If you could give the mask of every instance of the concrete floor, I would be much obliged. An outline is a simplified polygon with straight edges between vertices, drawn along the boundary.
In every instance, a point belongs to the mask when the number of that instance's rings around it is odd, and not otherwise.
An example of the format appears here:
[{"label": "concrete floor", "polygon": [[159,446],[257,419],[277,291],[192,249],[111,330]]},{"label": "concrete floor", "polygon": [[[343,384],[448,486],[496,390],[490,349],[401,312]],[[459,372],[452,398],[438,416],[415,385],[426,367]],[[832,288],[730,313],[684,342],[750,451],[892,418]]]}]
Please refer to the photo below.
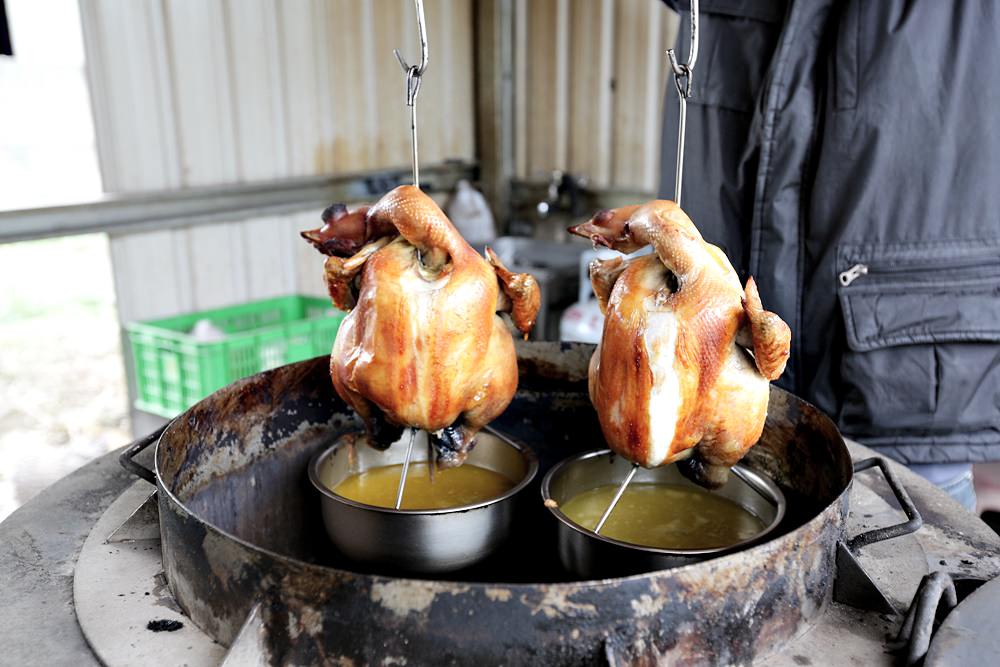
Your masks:
[{"label": "concrete floor", "polygon": [[0,284],[15,288],[0,291],[0,521],[48,485],[91,460],[128,442],[127,394],[106,238],[102,234],[0,246]]}]

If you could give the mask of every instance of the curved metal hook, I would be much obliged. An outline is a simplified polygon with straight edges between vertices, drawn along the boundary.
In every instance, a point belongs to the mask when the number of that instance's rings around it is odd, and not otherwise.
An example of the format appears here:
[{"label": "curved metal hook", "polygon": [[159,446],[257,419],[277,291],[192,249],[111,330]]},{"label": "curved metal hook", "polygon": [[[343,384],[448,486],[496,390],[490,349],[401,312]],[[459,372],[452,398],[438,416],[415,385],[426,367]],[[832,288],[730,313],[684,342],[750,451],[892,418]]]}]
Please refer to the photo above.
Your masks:
[{"label": "curved metal hook", "polygon": [[[398,49],[394,49],[393,53],[403,69],[406,76],[406,103],[410,110],[411,148],[411,160],[414,185],[419,188],[419,164],[417,128],[416,101],[423,75],[428,65],[428,43],[426,33],[426,24],[423,4],[423,0],[414,0],[414,4],[417,18],[419,40],[421,47],[421,60],[419,65],[409,65],[402,56]],[[401,480],[400,490],[405,481]]]},{"label": "curved metal hook", "polygon": [[698,54],[698,32],[699,0],[690,0],[690,37],[686,64],[680,64],[677,59],[674,49],[667,49],[667,55],[673,72],[676,77],[686,77],[689,81],[696,63]]},{"label": "curved metal hook", "polygon": [[684,98],[688,98],[691,96],[692,78],[689,66],[683,64],[678,67],[681,73],[674,76],[674,83],[679,95]]},{"label": "curved metal hook", "polygon": [[428,64],[429,52],[426,34],[426,24],[423,4],[423,0],[414,0],[415,9],[417,17],[418,33],[421,49],[421,59],[419,65],[411,66],[405,60],[398,49],[393,50],[394,55],[409,78],[422,76],[426,69]]},{"label": "curved metal hook", "polygon": [[678,63],[674,49],[668,49],[667,54],[674,77],[674,83],[678,93],[679,107],[674,199],[679,206],[681,202],[683,176],[686,120],[686,101],[691,95],[692,88],[693,70],[698,56],[698,27],[699,5],[698,0],[690,0],[690,36],[687,63]]}]

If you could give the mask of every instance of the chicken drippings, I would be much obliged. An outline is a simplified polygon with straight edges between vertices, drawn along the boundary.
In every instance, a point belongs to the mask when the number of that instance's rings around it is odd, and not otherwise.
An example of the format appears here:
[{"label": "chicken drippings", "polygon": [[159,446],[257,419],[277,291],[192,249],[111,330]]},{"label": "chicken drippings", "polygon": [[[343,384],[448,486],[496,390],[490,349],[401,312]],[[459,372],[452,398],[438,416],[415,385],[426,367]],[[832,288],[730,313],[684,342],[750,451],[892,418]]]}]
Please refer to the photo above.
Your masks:
[{"label": "chicken drippings", "polygon": [[[401,509],[444,509],[482,502],[498,497],[513,487],[515,483],[500,473],[467,463],[458,467],[439,469],[433,472],[427,463],[412,463],[408,471]],[[379,507],[394,507],[402,468],[401,464],[377,467],[348,477],[333,488],[334,493],[354,501]]]},{"label": "chicken drippings", "polygon": [[[667,484],[633,483],[626,490],[602,529],[602,536],[642,546],[669,549],[705,549],[729,546],[753,537],[763,531],[765,526],[760,519],[736,503],[724,497],[695,487]],[[593,530],[618,488],[617,484],[601,486],[582,492],[560,506],[561,511],[578,525]]]}]

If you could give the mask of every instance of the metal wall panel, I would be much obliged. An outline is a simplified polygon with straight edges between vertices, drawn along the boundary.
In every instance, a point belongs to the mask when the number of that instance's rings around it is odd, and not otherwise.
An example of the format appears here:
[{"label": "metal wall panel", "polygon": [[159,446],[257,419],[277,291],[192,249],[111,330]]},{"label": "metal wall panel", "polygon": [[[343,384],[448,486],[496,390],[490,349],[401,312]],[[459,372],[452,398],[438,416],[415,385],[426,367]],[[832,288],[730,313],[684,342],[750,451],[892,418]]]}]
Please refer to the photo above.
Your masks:
[{"label": "metal wall panel", "polygon": [[[397,46],[411,61],[418,53],[412,3],[405,0],[80,0],[103,179],[109,192],[136,192],[221,183],[251,182],[302,175],[331,174],[409,165],[409,143],[402,74],[390,50]],[[514,172],[518,178],[544,178],[555,167],[587,175],[595,185],[653,192],[657,178],[661,107],[667,72],[664,52],[676,34],[676,16],[654,0],[514,0]],[[221,223],[203,228],[115,234],[111,241],[120,316],[123,321],[169,315],[185,310],[298,291],[322,293],[318,258],[293,233],[318,222],[316,210],[301,214]],[[431,62],[419,99],[422,162],[476,157],[475,134],[473,0],[426,0]]]},{"label": "metal wall panel", "polygon": [[675,40],[678,17],[662,3],[646,0],[518,0],[515,5],[515,174],[522,179],[545,179],[552,169],[567,169],[588,177],[593,185],[653,193],[657,186],[662,104],[669,70],[665,53]]},{"label": "metal wall panel", "polygon": [[[107,191],[130,192],[340,173],[409,165],[409,133],[402,72],[391,51],[395,47],[412,60],[418,52],[413,6],[404,0],[80,0],[102,173]],[[298,216],[273,216],[170,231],[117,234],[110,238],[121,321],[150,318],[292,292],[322,293],[320,257],[297,239],[296,230],[318,224],[318,210]],[[426,0],[431,62],[420,96],[422,162],[429,163],[451,158],[474,159],[472,0]]]}]

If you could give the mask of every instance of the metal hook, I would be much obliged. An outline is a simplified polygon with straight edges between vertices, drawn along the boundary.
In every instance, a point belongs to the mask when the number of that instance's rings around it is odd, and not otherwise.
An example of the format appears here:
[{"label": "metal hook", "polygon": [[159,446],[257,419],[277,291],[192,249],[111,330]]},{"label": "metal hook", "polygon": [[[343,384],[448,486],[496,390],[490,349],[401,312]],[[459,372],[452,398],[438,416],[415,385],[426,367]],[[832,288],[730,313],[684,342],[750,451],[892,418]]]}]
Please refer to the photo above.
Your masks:
[{"label": "metal hook", "polygon": [[[423,0],[414,0],[415,9],[417,14],[418,34],[421,47],[421,60],[419,66],[412,66],[415,70],[414,75],[418,77],[423,75],[428,65],[428,44],[426,34],[426,25],[423,4]],[[404,59],[398,49],[394,49],[393,52],[404,71],[409,74],[411,67]]]},{"label": "metal hook", "polygon": [[698,24],[699,0],[690,0],[690,36],[687,62],[683,65],[678,63],[674,49],[668,49],[667,53],[674,75],[678,77],[689,76],[694,68],[697,60],[698,52]]},{"label": "metal hook", "polygon": [[419,167],[416,110],[416,100],[419,90],[422,77],[427,68],[429,55],[423,0],[414,0],[417,19],[419,40],[421,47],[421,59],[419,65],[409,65],[405,60],[398,49],[393,50],[394,55],[401,66],[406,76],[406,103],[410,110],[411,148],[411,159],[414,185],[419,187]]},{"label": "metal hook", "polygon": [[675,201],[679,206],[681,202],[684,160],[686,119],[686,101],[691,96],[693,73],[698,53],[698,0],[690,0],[690,36],[687,63],[678,62],[674,49],[667,49],[667,54],[674,77],[674,83],[678,93],[679,107],[677,153],[675,177]]}]

